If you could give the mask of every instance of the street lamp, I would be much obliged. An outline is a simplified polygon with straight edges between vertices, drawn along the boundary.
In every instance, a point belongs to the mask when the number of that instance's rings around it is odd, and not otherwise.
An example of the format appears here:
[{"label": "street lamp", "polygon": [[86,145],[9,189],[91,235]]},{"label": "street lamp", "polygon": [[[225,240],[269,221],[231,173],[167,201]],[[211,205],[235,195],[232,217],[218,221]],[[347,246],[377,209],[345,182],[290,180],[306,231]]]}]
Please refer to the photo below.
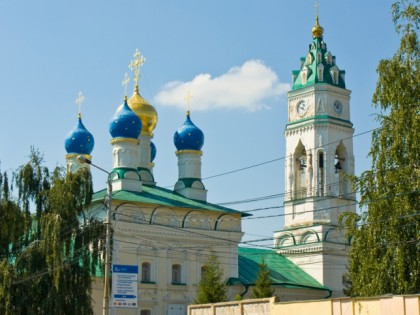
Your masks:
[{"label": "street lamp", "polygon": [[82,164],[88,164],[104,172],[108,175],[107,178],[107,194],[108,198],[107,209],[107,215],[106,219],[104,223],[106,226],[106,242],[105,246],[106,250],[105,255],[105,268],[104,283],[103,306],[103,315],[109,315],[109,284],[110,262],[110,252],[111,248],[110,241],[111,214],[112,200],[112,185],[110,176],[112,175],[109,172],[102,168],[94,164],[88,159],[82,155],[78,155],[77,160]]}]

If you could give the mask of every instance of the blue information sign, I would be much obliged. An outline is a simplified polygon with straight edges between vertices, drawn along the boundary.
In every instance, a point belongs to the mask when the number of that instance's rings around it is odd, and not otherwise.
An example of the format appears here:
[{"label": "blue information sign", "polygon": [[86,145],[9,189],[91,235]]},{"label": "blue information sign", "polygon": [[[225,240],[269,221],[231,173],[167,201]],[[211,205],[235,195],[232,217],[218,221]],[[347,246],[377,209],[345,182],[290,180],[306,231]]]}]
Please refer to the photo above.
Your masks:
[{"label": "blue information sign", "polygon": [[138,286],[138,266],[128,265],[112,265],[112,306],[115,308],[137,308],[138,304],[137,298]]}]

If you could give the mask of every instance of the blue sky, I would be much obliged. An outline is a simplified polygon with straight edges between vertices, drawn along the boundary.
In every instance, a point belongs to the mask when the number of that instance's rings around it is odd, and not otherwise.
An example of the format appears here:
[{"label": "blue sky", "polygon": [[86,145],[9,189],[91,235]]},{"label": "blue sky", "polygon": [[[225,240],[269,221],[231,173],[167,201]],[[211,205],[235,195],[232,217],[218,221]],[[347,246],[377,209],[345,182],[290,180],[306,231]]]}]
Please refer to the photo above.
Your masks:
[{"label": "blue sky", "polygon": [[[96,138],[92,162],[110,170],[112,161],[108,122],[125,95],[121,82],[137,47],[147,60],[141,70],[140,93],[156,107],[160,118],[153,138],[158,150],[154,171],[157,184],[166,188],[177,181],[177,162],[172,138],[175,131],[185,120],[184,86],[190,88],[192,120],[205,133],[203,178],[283,157],[285,152],[284,130],[287,116],[287,92],[291,82],[291,71],[299,68],[299,58],[306,54],[315,20],[315,0],[295,0],[188,0],[54,1],[50,0],[30,1],[0,1],[0,82],[1,134],[0,157],[2,171],[14,169],[26,161],[30,146],[34,146],[44,153],[47,166],[65,165],[64,138],[76,124],[78,107],[74,102],[80,90],[86,96],[82,111],[84,124]],[[320,23],[324,28],[324,38],[332,54],[336,56],[338,68],[346,70],[346,87],[352,91],[351,116],[357,134],[376,128],[371,100],[377,78],[376,67],[380,59],[391,57],[398,47],[398,39],[392,24],[390,10],[393,0],[321,0],[319,9]],[[284,193],[284,161],[280,159],[272,163],[204,181],[210,202],[222,203]],[[254,212],[254,219],[243,221],[246,240],[269,237],[283,226],[282,217],[263,217],[282,214],[282,207]],[[370,144],[370,133],[354,138],[356,170],[357,175],[370,166],[367,156]],[[246,210],[283,205],[282,197],[256,202],[230,205],[233,209]],[[96,190],[104,187],[105,175],[93,170]],[[128,95],[132,91],[132,80]],[[271,241],[260,243],[270,245]]]}]

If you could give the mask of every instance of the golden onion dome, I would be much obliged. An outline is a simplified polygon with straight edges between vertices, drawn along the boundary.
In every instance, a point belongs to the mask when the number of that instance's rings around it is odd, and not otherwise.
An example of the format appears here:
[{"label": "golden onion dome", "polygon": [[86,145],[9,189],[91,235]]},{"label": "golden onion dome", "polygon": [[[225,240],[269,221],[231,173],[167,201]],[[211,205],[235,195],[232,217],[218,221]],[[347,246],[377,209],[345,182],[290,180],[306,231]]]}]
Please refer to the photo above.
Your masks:
[{"label": "golden onion dome", "polygon": [[149,134],[147,135],[152,135],[153,131],[157,125],[158,119],[158,115],[156,109],[146,100],[139,94],[138,86],[136,86],[133,94],[128,100],[128,105],[135,114],[141,119],[142,125],[142,133]]},{"label": "golden onion dome", "polygon": [[323,34],[324,29],[319,25],[319,20],[317,15],[316,19],[316,23],[314,27],[312,29],[312,34],[314,38],[321,38]]}]

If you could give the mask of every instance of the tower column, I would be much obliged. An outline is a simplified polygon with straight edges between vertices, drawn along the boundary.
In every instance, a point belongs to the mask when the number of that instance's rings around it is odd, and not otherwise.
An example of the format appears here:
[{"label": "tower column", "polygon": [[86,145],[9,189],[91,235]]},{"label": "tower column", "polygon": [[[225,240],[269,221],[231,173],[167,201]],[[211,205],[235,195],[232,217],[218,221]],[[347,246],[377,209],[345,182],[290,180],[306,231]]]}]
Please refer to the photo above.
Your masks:
[{"label": "tower column", "polygon": [[178,158],[178,180],[173,190],[186,197],[197,200],[206,201],[207,192],[201,180],[201,157],[203,153],[201,149],[204,143],[204,134],[191,120],[189,111],[187,113],[186,122],[174,133],[174,144],[177,149],[176,154]]},{"label": "tower column", "polygon": [[203,152],[199,150],[182,150],[175,152],[178,157],[178,179],[186,178],[190,178],[201,179],[201,157]]},{"label": "tower column", "polygon": [[123,105],[119,106],[109,124],[109,131],[112,137],[110,142],[113,147],[112,153],[113,157],[113,170],[111,174],[113,190],[117,190],[142,191],[142,183],[136,167],[138,160],[138,148],[139,142],[138,137],[142,128],[142,124],[140,118],[128,107],[127,100],[125,96]]},{"label": "tower column", "polygon": [[285,132],[286,142],[285,181],[286,185],[285,189],[286,195],[284,201],[285,222],[283,230],[275,232],[274,237],[278,253],[284,255],[317,280],[333,290],[333,296],[342,295],[342,275],[346,269],[348,242],[343,231],[338,228],[339,215],[345,211],[356,211],[351,188],[347,186],[346,174],[350,176],[354,175],[353,144],[351,139],[354,132],[349,113],[351,91],[345,89],[344,70],[339,69],[323,38],[323,29],[319,24],[319,20],[317,15],[315,25],[312,29],[312,39],[306,57],[302,57],[299,71],[294,69],[292,89],[288,94],[288,121]]},{"label": "tower column", "polygon": [[68,173],[74,173],[78,171],[79,169],[84,168],[88,169],[90,168],[89,164],[85,163],[80,163],[77,159],[77,157],[81,155],[85,157],[86,159],[91,160],[92,158],[92,156],[87,154],[82,154],[74,153],[72,154],[68,154],[65,156],[67,168],[66,168]]},{"label": "tower column", "polygon": [[151,160],[150,143],[153,136],[149,134],[143,133],[141,133],[139,137],[140,143],[138,147],[138,154],[139,158],[138,163],[138,167],[150,170],[151,164]]},{"label": "tower column", "polygon": [[138,161],[138,152],[139,142],[137,139],[127,138],[116,138],[111,140],[111,143],[113,147],[113,168],[126,168],[135,169]]}]

